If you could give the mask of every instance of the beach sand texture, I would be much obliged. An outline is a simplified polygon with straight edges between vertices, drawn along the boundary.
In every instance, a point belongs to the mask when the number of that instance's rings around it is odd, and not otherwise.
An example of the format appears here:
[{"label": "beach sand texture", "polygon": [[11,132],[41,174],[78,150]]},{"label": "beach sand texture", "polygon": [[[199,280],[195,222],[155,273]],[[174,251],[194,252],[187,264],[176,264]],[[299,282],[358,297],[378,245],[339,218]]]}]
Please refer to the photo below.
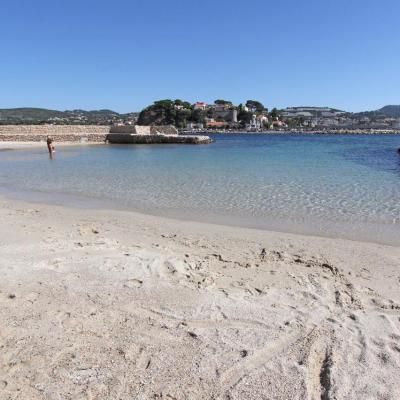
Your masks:
[{"label": "beach sand texture", "polygon": [[0,399],[53,399],[299,399],[400,399],[400,248],[374,244],[176,221],[126,212],[76,209],[19,202],[0,199]]}]

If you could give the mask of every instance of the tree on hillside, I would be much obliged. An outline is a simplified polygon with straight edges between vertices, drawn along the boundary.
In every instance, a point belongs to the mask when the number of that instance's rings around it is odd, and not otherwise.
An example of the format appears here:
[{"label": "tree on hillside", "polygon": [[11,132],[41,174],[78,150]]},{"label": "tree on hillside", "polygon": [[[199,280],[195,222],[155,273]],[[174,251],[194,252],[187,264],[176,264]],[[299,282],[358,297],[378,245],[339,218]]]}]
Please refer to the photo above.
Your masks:
[{"label": "tree on hillside", "polygon": [[250,109],[250,110],[254,110],[257,112],[261,113],[265,111],[265,107],[264,106],[261,102],[254,100],[247,100],[246,105],[246,107]]},{"label": "tree on hillside", "polygon": [[233,103],[230,101],[219,99],[218,99],[214,101],[214,104],[220,105],[233,106]]},{"label": "tree on hillside", "polygon": [[[186,107],[186,103],[190,108],[190,103],[178,100],[178,102],[168,99],[156,101],[151,105],[142,110],[139,115],[138,121],[138,125],[173,125],[179,128],[185,127],[188,120],[191,120],[191,110]],[[185,107],[182,109],[176,109],[177,104]]]},{"label": "tree on hillside", "polygon": [[245,127],[251,121],[253,114],[253,113],[249,111],[245,111],[242,107],[238,112],[238,116],[237,116],[239,124],[243,127]]},{"label": "tree on hillside", "polygon": [[195,109],[197,110],[193,110],[191,114],[191,121],[197,123],[204,123],[207,116],[207,112],[203,110],[199,109]]},{"label": "tree on hillside", "polygon": [[271,112],[271,117],[274,118],[278,118],[278,110],[275,108],[273,108]]},{"label": "tree on hillside", "polygon": [[162,99],[164,100],[159,100],[154,102],[154,105],[164,108],[167,108],[171,106],[174,102],[170,99]]},{"label": "tree on hillside", "polygon": [[175,99],[177,100],[174,100],[174,104],[178,106],[182,106],[182,107],[187,109],[191,109],[193,108],[191,104],[192,103],[186,102],[188,101],[183,101],[179,99]]}]

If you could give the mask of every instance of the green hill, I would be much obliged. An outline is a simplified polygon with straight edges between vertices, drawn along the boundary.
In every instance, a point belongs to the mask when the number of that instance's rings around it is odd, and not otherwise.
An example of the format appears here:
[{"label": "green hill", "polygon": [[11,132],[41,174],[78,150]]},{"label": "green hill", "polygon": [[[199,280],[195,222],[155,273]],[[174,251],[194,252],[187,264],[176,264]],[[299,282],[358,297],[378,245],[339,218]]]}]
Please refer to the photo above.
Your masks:
[{"label": "green hill", "polygon": [[62,111],[39,108],[13,108],[11,109],[0,109],[0,124],[39,124],[43,123],[66,124],[106,124],[121,120],[129,119],[134,114],[120,114],[111,110],[104,109],[88,111],[79,109]]},{"label": "green hill", "polygon": [[15,108],[13,109],[0,109],[0,123],[12,123],[33,122],[37,122],[59,117],[60,118],[64,117],[64,113],[60,111],[52,110],[37,108]]}]

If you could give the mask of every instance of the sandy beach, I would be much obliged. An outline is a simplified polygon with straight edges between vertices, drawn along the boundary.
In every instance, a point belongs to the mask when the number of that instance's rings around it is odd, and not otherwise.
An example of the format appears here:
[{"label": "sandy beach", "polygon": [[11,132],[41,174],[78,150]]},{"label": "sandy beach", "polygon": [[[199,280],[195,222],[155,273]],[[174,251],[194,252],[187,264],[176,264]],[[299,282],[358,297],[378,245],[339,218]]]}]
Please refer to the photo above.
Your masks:
[{"label": "sandy beach", "polygon": [[127,212],[103,210],[85,210],[13,201],[2,198],[0,202],[0,319],[0,399],[334,399],[398,399],[400,395],[400,276],[400,248],[374,244],[177,221]]},{"label": "sandy beach", "polygon": [[400,70],[399,31],[400,1],[230,1],[22,1],[2,1],[0,31],[2,39],[0,110],[0,400],[400,400]]}]

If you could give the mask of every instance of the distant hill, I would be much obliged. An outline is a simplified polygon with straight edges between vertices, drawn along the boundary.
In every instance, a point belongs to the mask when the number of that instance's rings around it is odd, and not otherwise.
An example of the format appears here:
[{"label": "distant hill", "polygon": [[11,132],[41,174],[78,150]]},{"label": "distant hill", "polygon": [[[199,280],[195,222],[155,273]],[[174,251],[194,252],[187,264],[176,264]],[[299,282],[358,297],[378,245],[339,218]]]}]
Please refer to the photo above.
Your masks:
[{"label": "distant hill", "polygon": [[366,111],[352,114],[352,116],[356,118],[360,117],[379,118],[389,117],[390,118],[400,118],[400,105],[387,105],[377,110],[370,111]]},{"label": "distant hill", "polygon": [[396,118],[400,118],[400,105],[387,105],[378,110],[376,110],[377,113],[382,114],[386,116]]},{"label": "distant hill", "polygon": [[10,123],[27,122],[31,121],[34,122],[46,120],[57,117],[62,118],[64,115],[64,113],[60,111],[52,110],[37,108],[16,108],[12,109],[0,109],[0,123]]},{"label": "distant hill", "polygon": [[0,124],[40,124],[44,123],[65,124],[107,124],[115,122],[119,122],[132,119],[137,115],[136,113],[124,114],[120,114],[114,111],[108,109],[87,111],[78,109],[62,111],[39,108],[14,108],[10,109],[0,109]]}]

